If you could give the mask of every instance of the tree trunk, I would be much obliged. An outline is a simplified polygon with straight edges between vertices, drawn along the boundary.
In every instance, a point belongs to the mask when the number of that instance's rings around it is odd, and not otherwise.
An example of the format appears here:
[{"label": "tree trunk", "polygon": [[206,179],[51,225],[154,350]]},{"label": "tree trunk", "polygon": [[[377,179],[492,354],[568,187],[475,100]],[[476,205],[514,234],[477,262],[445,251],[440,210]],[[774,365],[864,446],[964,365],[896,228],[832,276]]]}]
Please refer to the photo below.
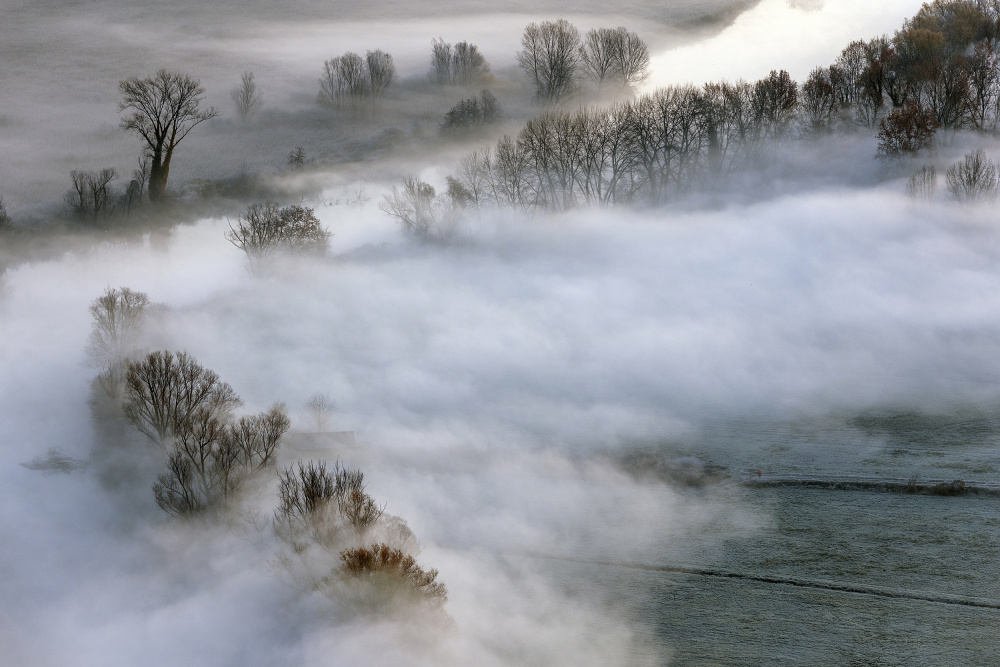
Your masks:
[{"label": "tree trunk", "polygon": [[163,163],[161,154],[153,153],[151,160],[151,164],[148,183],[148,197],[150,202],[154,203],[158,201],[165,189],[166,183],[167,171]]}]

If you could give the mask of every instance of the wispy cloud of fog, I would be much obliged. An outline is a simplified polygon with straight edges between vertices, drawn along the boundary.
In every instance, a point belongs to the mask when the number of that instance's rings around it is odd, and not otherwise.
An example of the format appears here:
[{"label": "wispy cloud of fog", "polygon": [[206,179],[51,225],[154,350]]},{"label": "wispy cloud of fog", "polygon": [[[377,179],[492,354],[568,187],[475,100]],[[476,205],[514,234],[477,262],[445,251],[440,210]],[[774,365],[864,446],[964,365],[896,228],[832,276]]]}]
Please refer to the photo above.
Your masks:
[{"label": "wispy cloud of fog", "polygon": [[[945,410],[994,406],[1000,386],[995,360],[1000,349],[998,233],[989,209],[911,204],[892,183],[885,190],[805,192],[760,203],[694,211],[578,211],[552,218],[486,217],[449,245],[425,245],[400,235],[375,207],[319,206],[336,258],[288,263],[257,279],[245,272],[240,253],[225,242],[223,219],[176,229],[168,242],[72,253],[52,261],[23,265],[9,273],[0,305],[0,441],[4,442],[2,530],[11,537],[0,546],[0,625],[8,664],[436,664],[657,664],[669,651],[637,639],[642,618],[577,592],[534,555],[711,563],[718,540],[743,535],[763,521],[728,492],[694,497],[660,484],[636,483],[608,462],[617,450],[651,442],[698,441],[705,423],[726,418],[792,419],[804,415],[850,414],[876,407]],[[214,530],[178,525],[158,511],[149,492],[135,502],[101,486],[91,471],[45,476],[17,465],[53,448],[86,459],[95,440],[87,401],[94,371],[83,366],[89,302],[107,286],[127,285],[169,305],[155,334],[159,344],[188,351],[234,386],[252,411],[287,400],[296,426],[308,429],[305,398],[321,390],[338,402],[332,428],[357,431],[361,445],[341,455],[366,471],[370,493],[407,521],[424,545],[420,564],[439,569],[450,590],[450,627],[352,619],[317,595],[287,588],[273,570],[274,539],[239,522]],[[267,518],[275,499],[268,487],[250,502]]]}]

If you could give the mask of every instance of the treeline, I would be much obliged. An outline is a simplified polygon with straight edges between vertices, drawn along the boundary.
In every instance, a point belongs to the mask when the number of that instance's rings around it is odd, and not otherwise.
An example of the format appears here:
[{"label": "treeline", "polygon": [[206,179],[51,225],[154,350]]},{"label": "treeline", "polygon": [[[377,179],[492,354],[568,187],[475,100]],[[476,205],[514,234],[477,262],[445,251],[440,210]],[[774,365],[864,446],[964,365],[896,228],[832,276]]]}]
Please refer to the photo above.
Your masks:
[{"label": "treeline", "polygon": [[488,205],[529,210],[559,210],[578,205],[658,204],[695,188],[709,189],[739,170],[759,167],[781,141],[858,128],[878,128],[879,154],[889,157],[912,153],[931,146],[939,127],[995,133],[1000,129],[1000,59],[994,50],[1000,31],[1000,2],[979,0],[938,0],[926,5],[893,36],[851,43],[831,66],[815,69],[802,86],[782,70],[754,83],[742,81],[668,87],[606,108],[549,112],[527,123],[517,136],[503,136],[494,147],[468,155],[449,179],[450,200],[463,207]]},{"label": "treeline", "polygon": [[561,210],[582,204],[605,205],[664,202],[673,194],[690,190],[697,183],[711,183],[736,171],[757,164],[775,143],[792,135],[799,106],[799,88],[783,70],[752,84],[744,82],[671,87],[605,108],[549,112],[529,122],[516,137],[503,136],[494,148],[478,151],[464,158],[450,181],[450,192],[464,203],[527,209]]}]

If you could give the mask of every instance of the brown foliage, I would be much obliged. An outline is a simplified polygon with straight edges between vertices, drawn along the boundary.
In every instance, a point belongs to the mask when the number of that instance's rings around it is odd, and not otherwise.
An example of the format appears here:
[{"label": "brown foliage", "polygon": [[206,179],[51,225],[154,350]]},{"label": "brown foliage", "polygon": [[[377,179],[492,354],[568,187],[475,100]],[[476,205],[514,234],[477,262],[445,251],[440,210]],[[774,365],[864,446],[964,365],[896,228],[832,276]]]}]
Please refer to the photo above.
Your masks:
[{"label": "brown foliage", "polygon": [[880,154],[887,157],[896,157],[906,154],[913,154],[923,149],[930,148],[939,125],[934,113],[929,110],[921,108],[915,101],[909,100],[903,108],[894,110],[881,121],[878,136],[878,149]]},{"label": "brown foliage", "polygon": [[414,558],[398,549],[394,549],[382,543],[376,543],[367,548],[348,549],[341,552],[340,556],[343,563],[341,569],[344,576],[375,582],[398,582],[401,586],[401,592],[422,601],[438,606],[443,605],[447,599],[447,587],[442,583],[436,581],[438,570],[425,571],[418,566]]}]

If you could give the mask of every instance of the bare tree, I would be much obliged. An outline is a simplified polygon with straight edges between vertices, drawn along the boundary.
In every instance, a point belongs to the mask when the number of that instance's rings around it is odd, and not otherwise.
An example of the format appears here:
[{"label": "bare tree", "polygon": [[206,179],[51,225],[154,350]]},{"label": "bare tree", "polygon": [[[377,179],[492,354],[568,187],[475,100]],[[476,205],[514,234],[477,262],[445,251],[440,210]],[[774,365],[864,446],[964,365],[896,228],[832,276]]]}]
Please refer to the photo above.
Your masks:
[{"label": "bare tree", "polygon": [[395,80],[396,72],[391,55],[381,50],[367,51],[366,58],[366,67],[369,79],[368,90],[374,102],[383,96],[386,90]]},{"label": "bare tree", "polygon": [[121,120],[121,127],[140,136],[146,144],[151,161],[149,177],[149,198],[153,203],[159,200],[166,188],[172,157],[177,146],[195,126],[220,114],[216,108],[200,109],[205,90],[198,80],[187,75],[161,69],[154,76],[142,79],[132,78],[120,81],[119,88],[122,98],[119,104],[119,111],[129,113]]},{"label": "bare tree", "polygon": [[303,146],[296,146],[289,154],[287,158],[287,162],[290,167],[294,169],[300,169],[304,167],[306,163],[306,155]]},{"label": "bare tree", "polygon": [[230,95],[238,113],[243,121],[247,121],[253,118],[260,109],[263,101],[263,97],[256,84],[253,72],[249,71],[245,71],[242,75],[241,84],[231,90]]},{"label": "bare tree", "polygon": [[261,263],[281,252],[324,254],[331,234],[322,227],[313,209],[297,205],[280,208],[275,202],[251,205],[226,234],[226,239],[246,254],[252,270],[259,268]]},{"label": "bare tree", "polygon": [[564,19],[530,24],[525,28],[521,41],[522,50],[517,53],[518,63],[534,86],[536,98],[547,103],[556,103],[570,96],[576,89],[576,75],[579,59],[580,36],[578,30]]},{"label": "bare tree", "polygon": [[265,413],[230,422],[227,417],[213,414],[210,410],[201,409],[177,425],[168,458],[168,471],[160,475],[153,489],[157,504],[165,511],[177,517],[203,513],[236,497],[243,486],[250,478],[273,465],[274,453],[281,437],[291,425],[282,404],[275,404]]},{"label": "bare tree", "polygon": [[400,222],[406,230],[424,238],[431,236],[437,227],[441,212],[434,188],[430,185],[412,176],[404,179],[402,190],[394,186],[390,195],[383,196],[383,201],[379,203],[379,208],[388,215]]},{"label": "bare tree", "polygon": [[463,41],[456,44],[453,50],[451,68],[452,82],[457,85],[468,86],[476,85],[484,82],[489,75],[490,69],[484,57],[475,45]]},{"label": "bare tree", "polygon": [[147,294],[124,287],[117,289],[108,287],[104,294],[91,302],[89,309],[93,322],[86,352],[90,364],[96,367],[109,368],[119,365],[133,354],[136,342],[136,336],[151,303]]},{"label": "bare tree", "polygon": [[907,183],[906,188],[907,194],[913,199],[925,201],[930,201],[935,195],[937,188],[937,176],[936,171],[933,165],[925,165],[922,169],[914,174]]},{"label": "bare tree", "polygon": [[175,355],[167,351],[156,351],[148,354],[142,359],[128,363],[125,378],[125,394],[124,415],[137,429],[156,443],[163,444],[180,430],[189,427],[196,415],[224,422],[233,410],[243,403],[228,383],[222,382],[216,373],[201,366],[191,357],[182,351]]},{"label": "bare tree", "polygon": [[998,194],[998,171],[996,166],[986,155],[981,148],[966,155],[962,161],[951,166],[948,170],[946,176],[946,188],[951,197],[961,203],[972,203],[980,201],[994,201]]},{"label": "bare tree", "polygon": [[306,407],[313,417],[316,423],[316,430],[321,431],[325,430],[327,421],[330,415],[337,409],[335,404],[328,395],[321,393],[316,393],[309,398],[306,403]]},{"label": "bare tree", "polygon": [[439,85],[448,85],[453,82],[451,69],[452,63],[452,49],[451,44],[446,43],[442,38],[432,40],[432,46],[431,65],[435,82]]},{"label": "bare tree", "polygon": [[319,98],[322,103],[338,106],[346,100],[354,105],[369,93],[369,75],[366,62],[361,56],[353,52],[346,53],[324,62],[324,73],[320,80],[320,90]]}]

